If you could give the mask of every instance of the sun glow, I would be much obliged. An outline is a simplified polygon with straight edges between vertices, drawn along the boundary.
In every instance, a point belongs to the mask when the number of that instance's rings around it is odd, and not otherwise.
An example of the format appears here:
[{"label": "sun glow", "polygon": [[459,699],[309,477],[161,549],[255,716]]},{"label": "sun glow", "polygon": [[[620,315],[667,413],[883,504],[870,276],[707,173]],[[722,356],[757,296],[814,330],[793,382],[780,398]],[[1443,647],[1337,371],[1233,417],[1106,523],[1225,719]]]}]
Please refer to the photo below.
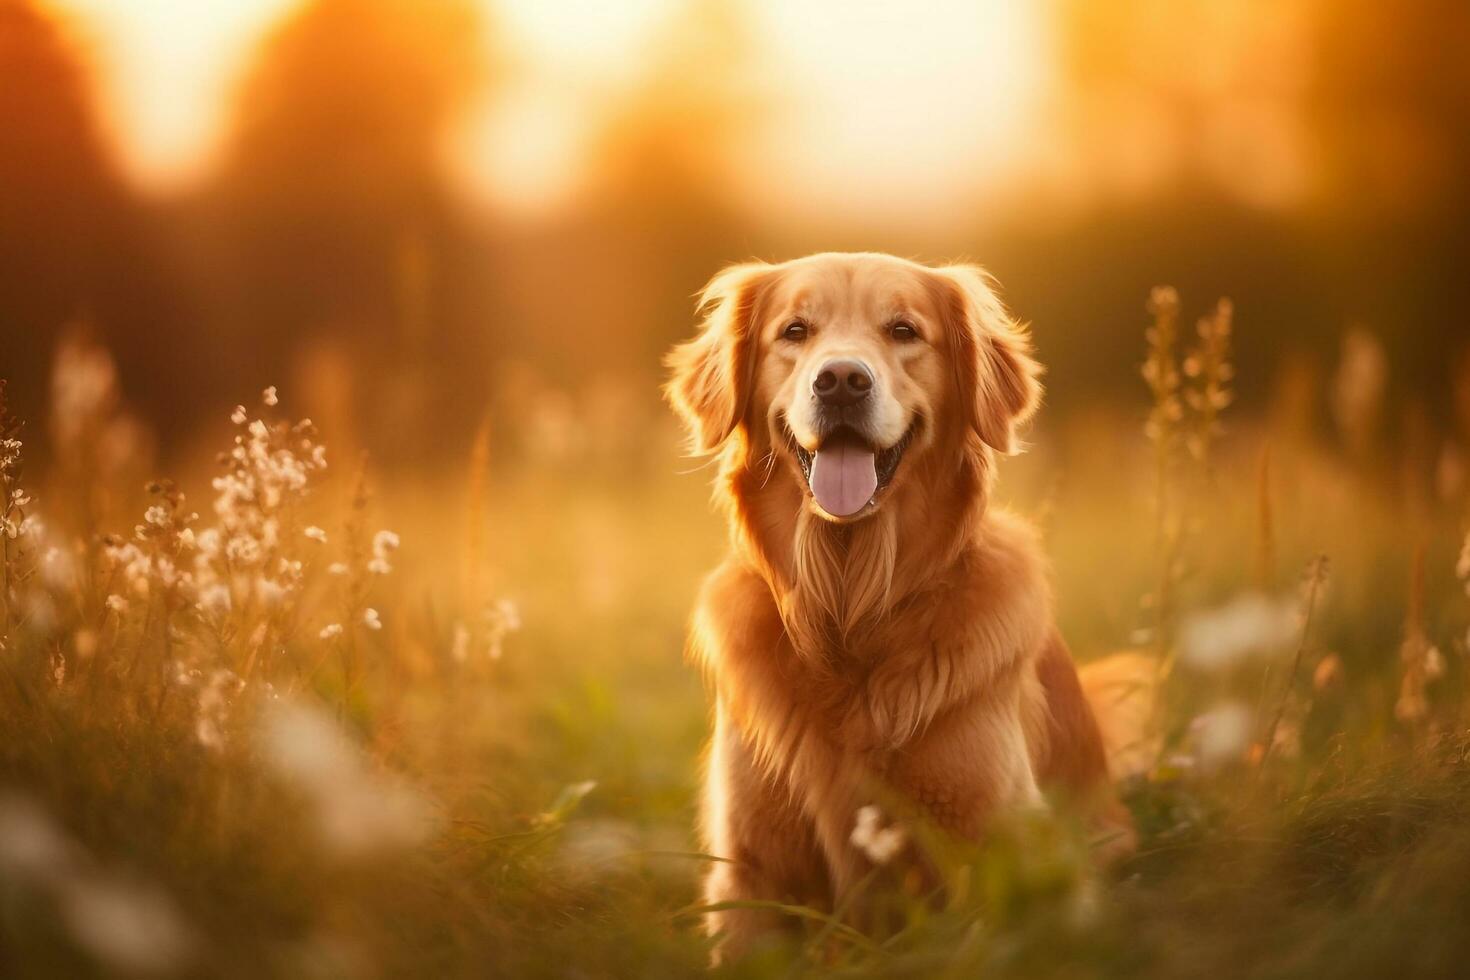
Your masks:
[{"label": "sun glow", "polygon": [[[953,194],[994,186],[1026,162],[1030,129],[1048,89],[1047,23],[1037,8],[1000,1],[931,0],[903,5],[885,0],[758,0],[732,9],[750,27],[747,46],[759,123],[743,151],[740,191],[762,202],[805,213],[940,209]],[[612,4],[586,0],[551,0],[498,3],[483,0],[487,48],[498,61],[497,88],[481,102],[454,147],[455,171],[473,191],[500,204],[535,211],[556,205],[597,162],[588,158],[589,136],[656,51],[662,26],[685,9],[673,0],[634,0]],[[145,186],[167,188],[200,173],[221,132],[232,86],[264,35],[300,0],[128,0],[56,0],[95,55],[112,128],[129,171]]]},{"label": "sun glow", "polygon": [[1024,165],[1047,86],[1047,39],[1039,5],[958,0],[908,4],[877,0],[806,0],[800,3],[771,3],[763,9],[784,86],[795,95],[766,151],[769,170],[785,177],[794,204],[822,212],[944,209],[957,193],[975,193]]},{"label": "sun glow", "polygon": [[152,189],[164,188],[192,177],[204,165],[219,133],[232,86],[265,32],[294,5],[292,0],[130,0],[55,0],[54,5],[68,16],[74,32],[93,55],[102,85],[103,105],[124,163],[140,184]]}]

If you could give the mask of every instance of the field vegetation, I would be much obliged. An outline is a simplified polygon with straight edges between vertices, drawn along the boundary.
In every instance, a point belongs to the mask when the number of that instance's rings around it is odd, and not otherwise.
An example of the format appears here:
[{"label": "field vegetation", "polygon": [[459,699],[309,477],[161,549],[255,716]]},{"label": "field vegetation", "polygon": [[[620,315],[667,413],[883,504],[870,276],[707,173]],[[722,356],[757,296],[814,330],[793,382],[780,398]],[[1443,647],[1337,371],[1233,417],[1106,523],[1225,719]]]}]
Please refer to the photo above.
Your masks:
[{"label": "field vegetation", "polygon": [[[152,472],[108,350],[78,332],[56,354],[46,429],[0,414],[0,957],[6,976],[671,976],[700,974],[708,956],[695,902],[702,864],[692,829],[707,705],[696,674],[681,662],[683,623],[700,575],[720,554],[723,530],[706,502],[707,471],[678,457],[672,421],[650,427],[637,460],[575,450],[599,421],[546,413],[544,451],[501,464],[487,423],[453,466],[381,470],[293,411],[292,391],[268,389],[219,408],[217,457],[201,451],[171,479]],[[978,848],[930,839],[947,871],[943,895],[896,891],[890,929],[864,934],[828,910],[785,907],[803,935],[724,968],[730,976],[1360,976],[1453,974],[1470,953],[1470,741],[1465,692],[1470,569],[1464,444],[1413,437],[1392,449],[1384,351],[1369,333],[1348,335],[1333,386],[1242,411],[1233,401],[1231,338],[1252,325],[1223,301],[1195,318],[1172,289],[1151,295],[1136,404],[1040,425],[1028,454],[1004,465],[1000,496],[1042,526],[1055,566],[1062,626],[1080,661],[1129,650],[1151,669],[1150,683],[1120,690],[1150,726],[1117,772],[1142,833],[1139,853],[1108,875],[1096,871],[1079,830],[1062,817],[1016,815]]]}]

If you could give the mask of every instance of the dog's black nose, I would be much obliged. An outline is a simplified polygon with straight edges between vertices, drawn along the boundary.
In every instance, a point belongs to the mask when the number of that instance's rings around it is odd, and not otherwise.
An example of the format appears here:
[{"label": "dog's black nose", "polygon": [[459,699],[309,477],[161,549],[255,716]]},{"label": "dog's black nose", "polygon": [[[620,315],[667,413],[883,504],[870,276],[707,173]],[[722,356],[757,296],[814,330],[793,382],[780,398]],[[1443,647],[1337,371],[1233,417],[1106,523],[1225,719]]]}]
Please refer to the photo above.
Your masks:
[{"label": "dog's black nose", "polygon": [[813,392],[825,405],[843,407],[855,404],[867,397],[873,386],[873,377],[866,365],[858,360],[832,360],[823,365],[813,382]]}]

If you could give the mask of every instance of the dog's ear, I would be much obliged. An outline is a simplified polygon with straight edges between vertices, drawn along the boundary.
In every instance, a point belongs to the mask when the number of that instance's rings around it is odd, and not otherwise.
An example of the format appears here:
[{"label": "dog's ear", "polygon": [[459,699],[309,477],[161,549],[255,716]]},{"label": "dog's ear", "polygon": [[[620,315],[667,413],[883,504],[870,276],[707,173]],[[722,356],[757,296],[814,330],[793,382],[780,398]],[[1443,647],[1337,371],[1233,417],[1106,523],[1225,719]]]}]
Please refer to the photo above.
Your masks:
[{"label": "dog's ear", "polygon": [[674,348],[664,360],[672,375],[664,389],[666,398],[689,427],[691,450],[697,454],[711,454],[725,442],[745,415],[753,379],[755,344],[752,323],[765,274],[774,268],[766,263],[754,262],[730,266],[718,273],[701,292],[696,309],[704,316],[697,337]]},{"label": "dog's ear", "polygon": [[1017,431],[1035,412],[1041,402],[1040,365],[1033,357],[1030,338],[1024,327],[1009,315],[993,290],[991,277],[978,266],[965,264],[935,270],[943,287],[942,309],[953,357],[957,390],[970,416],[968,422],[984,443],[1004,454],[1019,452]]}]

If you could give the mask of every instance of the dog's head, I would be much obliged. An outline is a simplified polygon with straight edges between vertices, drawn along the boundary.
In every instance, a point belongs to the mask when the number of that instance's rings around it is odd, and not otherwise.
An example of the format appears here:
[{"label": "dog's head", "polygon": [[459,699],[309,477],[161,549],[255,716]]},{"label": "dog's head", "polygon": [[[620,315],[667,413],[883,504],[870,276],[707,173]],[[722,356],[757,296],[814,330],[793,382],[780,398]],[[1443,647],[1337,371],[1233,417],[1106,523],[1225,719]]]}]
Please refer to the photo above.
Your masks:
[{"label": "dog's head", "polygon": [[751,263],[729,267],[713,279],[700,298],[705,317],[698,337],[671,352],[668,397],[689,426],[693,451],[709,455],[735,442],[785,460],[809,492],[810,505],[819,516],[835,522],[857,521],[876,512],[920,456],[1016,449],[1016,429],[1034,412],[1041,392],[1028,340],[997,299],[983,270],[967,265],[933,268],[885,255],[827,253],[781,264]]}]

